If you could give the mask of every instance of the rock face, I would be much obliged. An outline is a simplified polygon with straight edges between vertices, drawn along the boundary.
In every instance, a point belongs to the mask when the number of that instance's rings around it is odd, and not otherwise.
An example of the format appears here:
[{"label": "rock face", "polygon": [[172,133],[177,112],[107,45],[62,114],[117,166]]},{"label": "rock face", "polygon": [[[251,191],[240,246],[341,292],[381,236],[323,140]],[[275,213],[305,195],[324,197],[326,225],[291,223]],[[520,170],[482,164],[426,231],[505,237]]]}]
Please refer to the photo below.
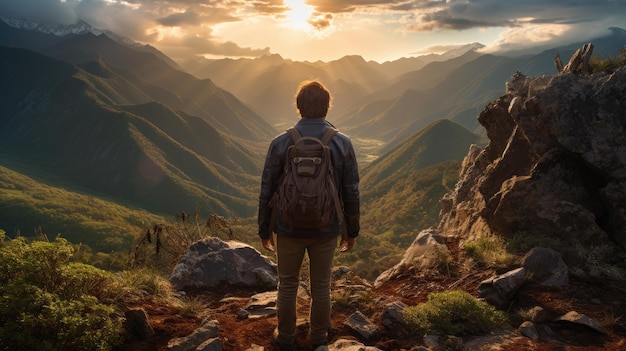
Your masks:
[{"label": "rock face", "polygon": [[474,145],[464,161],[456,189],[442,199],[441,221],[437,229],[442,234],[470,238],[478,232],[506,236],[518,234],[556,237],[568,242],[577,242],[584,246],[595,245],[618,245],[623,250],[626,246],[626,98],[626,68],[622,67],[614,73],[599,73],[591,75],[580,75],[566,72],[555,76],[532,78],[516,73],[506,87],[506,94],[487,106],[478,119],[486,129],[490,142],[484,150]]},{"label": "rock face", "polygon": [[253,247],[243,243],[234,241],[223,241],[217,238],[208,238],[192,244],[186,254],[182,257],[174,268],[170,280],[176,290],[201,289],[212,288],[227,285],[265,290],[276,289],[277,281],[277,267],[270,259],[262,255]]},{"label": "rock face", "polygon": [[[553,238],[572,247],[577,246],[584,248],[600,247],[607,251],[624,253],[626,246],[626,67],[622,67],[611,73],[585,74],[592,48],[590,44],[579,50],[561,72],[553,76],[527,77],[517,72],[506,85],[506,94],[491,103],[480,113],[478,120],[485,127],[489,142],[485,149],[473,144],[463,162],[459,180],[454,190],[441,199],[440,221],[437,227],[425,230],[417,237],[461,237],[461,244],[480,235],[494,235],[506,237],[521,236],[529,238]],[[413,252],[433,252],[433,245],[415,240],[400,263],[377,278],[377,286],[415,265]],[[584,272],[584,268],[574,267],[575,271],[582,274],[624,276],[623,272]]]}]

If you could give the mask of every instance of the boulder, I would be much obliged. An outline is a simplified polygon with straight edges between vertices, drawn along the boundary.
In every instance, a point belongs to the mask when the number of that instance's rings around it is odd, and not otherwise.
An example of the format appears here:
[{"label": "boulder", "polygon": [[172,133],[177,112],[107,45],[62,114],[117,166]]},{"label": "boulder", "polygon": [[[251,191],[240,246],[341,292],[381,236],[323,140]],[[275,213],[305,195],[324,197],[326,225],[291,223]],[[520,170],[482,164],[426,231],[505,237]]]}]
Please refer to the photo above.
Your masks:
[{"label": "boulder", "polygon": [[441,262],[442,255],[447,256],[451,255],[445,244],[444,238],[437,234],[434,229],[428,229],[419,233],[416,238],[404,254],[400,262],[393,267],[380,274],[374,282],[374,286],[378,287],[390,279],[412,269],[417,269],[438,266]]},{"label": "boulder", "polygon": [[251,246],[237,241],[223,241],[218,238],[214,237],[202,240],[191,245],[186,253],[178,262],[174,268],[169,280],[177,290],[198,290],[215,288],[224,285],[258,289],[264,291],[276,289],[277,283],[277,266],[267,257]]}]

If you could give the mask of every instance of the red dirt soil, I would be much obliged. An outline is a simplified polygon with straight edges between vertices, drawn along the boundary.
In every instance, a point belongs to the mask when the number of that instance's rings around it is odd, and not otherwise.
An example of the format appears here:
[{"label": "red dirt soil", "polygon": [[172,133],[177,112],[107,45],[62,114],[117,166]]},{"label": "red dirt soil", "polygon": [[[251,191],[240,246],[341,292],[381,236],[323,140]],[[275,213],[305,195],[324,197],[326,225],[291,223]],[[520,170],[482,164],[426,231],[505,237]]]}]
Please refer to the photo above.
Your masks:
[{"label": "red dirt soil", "polygon": [[[565,322],[548,323],[539,329],[540,341],[535,341],[525,338],[507,344],[505,350],[510,351],[575,351],[626,350],[626,319],[622,317],[626,312],[626,290],[617,286],[602,284],[593,284],[572,280],[567,287],[555,289],[541,289],[531,286],[524,287],[518,291],[509,310],[514,319],[513,326],[517,327],[522,321],[514,312],[540,306],[557,316],[573,310],[599,321],[605,327],[605,332],[601,333],[584,326]],[[275,316],[252,319],[239,319],[236,313],[244,307],[252,292],[239,290],[217,293],[204,293],[196,296],[204,300],[208,309],[207,317],[219,321],[219,335],[225,351],[243,351],[255,344],[272,351],[271,336],[277,324]],[[410,306],[424,302],[429,293],[450,290],[465,290],[476,297],[478,283],[496,273],[489,269],[459,276],[428,270],[415,273],[408,273],[373,290],[372,302],[381,297],[386,297],[386,301],[401,301]],[[198,318],[183,318],[175,308],[148,304],[140,306],[148,313],[149,321],[156,333],[152,340],[128,340],[118,351],[146,351],[165,350],[169,339],[190,335],[203,322]],[[380,323],[380,311],[369,318],[377,324],[383,336],[372,342],[358,340],[363,343],[375,346],[383,350],[406,350],[424,343],[420,335],[405,339],[398,339],[388,333]],[[332,316],[332,332],[329,337],[331,342],[341,338],[359,340],[343,323],[355,309],[347,308],[334,308]],[[297,350],[309,350],[306,326],[298,328]],[[308,303],[302,299],[299,308],[299,318],[308,317]],[[455,242],[449,242],[448,246],[456,257],[460,259]],[[244,297],[240,299],[228,299],[226,303],[220,301],[225,297]]]}]

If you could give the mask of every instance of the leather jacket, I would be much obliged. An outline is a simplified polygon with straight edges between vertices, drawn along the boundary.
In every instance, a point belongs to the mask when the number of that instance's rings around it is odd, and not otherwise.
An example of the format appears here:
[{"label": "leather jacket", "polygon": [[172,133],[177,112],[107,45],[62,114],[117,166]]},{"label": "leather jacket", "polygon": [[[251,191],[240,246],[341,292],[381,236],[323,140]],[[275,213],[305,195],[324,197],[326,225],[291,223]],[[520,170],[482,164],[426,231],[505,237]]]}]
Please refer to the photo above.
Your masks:
[{"label": "leather jacket", "polygon": [[[332,225],[318,229],[295,228],[284,224],[277,215],[274,228],[270,228],[272,209],[268,204],[278,187],[278,183],[283,173],[287,149],[293,142],[289,134],[284,132],[272,140],[268,150],[262,175],[258,212],[259,236],[263,239],[268,239],[272,231],[281,236],[304,238],[328,238],[342,234],[352,237],[358,236],[360,228],[359,220],[360,216],[359,178],[356,157],[351,141],[345,134],[338,133],[330,140],[331,157],[340,198],[342,199],[344,216],[344,229],[337,221]],[[323,118],[302,118],[294,126],[302,136],[322,137],[327,128],[333,126]]]}]

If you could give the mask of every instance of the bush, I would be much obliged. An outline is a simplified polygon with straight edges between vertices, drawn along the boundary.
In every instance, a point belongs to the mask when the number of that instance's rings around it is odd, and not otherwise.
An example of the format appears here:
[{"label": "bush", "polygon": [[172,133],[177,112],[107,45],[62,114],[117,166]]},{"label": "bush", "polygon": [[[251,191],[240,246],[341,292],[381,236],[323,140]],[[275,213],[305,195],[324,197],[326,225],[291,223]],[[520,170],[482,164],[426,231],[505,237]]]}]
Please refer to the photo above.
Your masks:
[{"label": "bush", "polygon": [[604,58],[599,57],[594,55],[590,59],[589,63],[590,69],[592,73],[599,72],[612,72],[618,68],[626,65],[626,45],[619,50],[620,54],[616,56],[611,56]]},{"label": "bush", "polygon": [[475,298],[467,292],[455,290],[438,293],[432,293],[428,295],[428,301],[422,304],[406,308],[404,312],[404,319],[409,329],[419,334],[436,334],[462,336],[467,335],[480,335],[495,329],[509,326],[506,314],[497,310],[492,306]]},{"label": "bush", "polygon": [[65,239],[58,239],[54,242],[39,241],[28,243],[22,238],[8,241],[4,234],[0,231],[0,349],[43,350],[111,350],[113,346],[121,344],[123,328],[121,319],[115,317],[115,307],[101,302],[116,293],[110,289],[116,285],[112,275],[95,267],[70,261],[73,254],[73,247]]},{"label": "bush", "polygon": [[489,267],[504,268],[513,265],[518,257],[508,252],[507,244],[502,237],[491,235],[484,235],[486,236],[481,236],[467,242],[464,246],[464,248],[469,256]]}]

